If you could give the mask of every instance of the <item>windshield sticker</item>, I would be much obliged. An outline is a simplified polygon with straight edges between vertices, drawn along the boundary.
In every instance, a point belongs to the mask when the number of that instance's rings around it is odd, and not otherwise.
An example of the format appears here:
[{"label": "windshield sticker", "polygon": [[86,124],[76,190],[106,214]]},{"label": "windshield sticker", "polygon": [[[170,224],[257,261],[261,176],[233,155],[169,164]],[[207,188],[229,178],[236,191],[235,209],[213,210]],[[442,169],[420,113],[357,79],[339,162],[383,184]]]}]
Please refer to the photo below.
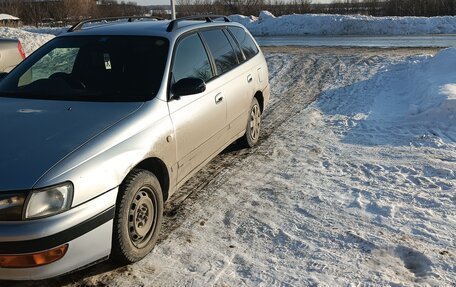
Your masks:
[{"label": "windshield sticker", "polygon": [[111,56],[107,53],[104,53],[104,61],[106,70],[111,70],[112,68],[110,57]]}]

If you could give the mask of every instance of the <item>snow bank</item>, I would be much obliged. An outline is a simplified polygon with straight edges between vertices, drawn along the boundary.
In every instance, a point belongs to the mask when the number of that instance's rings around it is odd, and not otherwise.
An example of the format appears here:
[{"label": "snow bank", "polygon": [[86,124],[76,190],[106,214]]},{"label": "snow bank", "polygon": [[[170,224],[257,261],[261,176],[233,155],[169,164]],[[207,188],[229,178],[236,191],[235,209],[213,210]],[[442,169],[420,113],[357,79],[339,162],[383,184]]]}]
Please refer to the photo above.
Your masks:
[{"label": "snow bank", "polygon": [[351,125],[358,126],[344,139],[348,142],[359,143],[359,135],[373,130],[382,131],[370,138],[361,138],[364,143],[375,144],[404,144],[404,140],[408,141],[410,145],[430,145],[436,147],[442,146],[445,141],[452,142],[456,141],[456,69],[456,48],[450,48],[442,51],[434,57],[424,58],[411,58],[404,63],[388,67],[372,78],[341,89],[335,89],[325,94],[321,99],[320,106],[324,112],[333,115],[332,119],[344,125],[351,121]]},{"label": "snow bank", "polygon": [[[405,83],[410,88],[414,86],[417,91],[416,95],[409,95],[408,100],[410,104],[409,108],[405,116],[413,123],[419,123],[423,125],[427,123],[430,127],[434,127],[438,126],[446,128],[455,128],[456,124],[456,72],[454,68],[456,65],[456,48],[451,48],[441,52],[435,57],[420,65],[418,70],[415,70],[413,74],[416,80],[410,80]],[[407,86],[401,85],[396,88],[400,91],[406,89]],[[456,132],[452,138],[456,140]]]},{"label": "snow bank", "polygon": [[18,20],[20,19],[16,17],[8,14],[0,14],[0,20]]},{"label": "snow bank", "polygon": [[262,11],[258,17],[251,16],[235,15],[230,16],[231,20],[242,24],[248,28],[252,34],[258,36],[299,35],[399,35],[422,34],[452,34],[456,33],[456,17],[451,16],[439,17],[376,17],[356,15],[337,15],[315,14],[299,14],[287,15],[276,17],[267,11]]},{"label": "snow bank", "polygon": [[34,51],[54,37],[54,35],[34,33],[28,32],[20,29],[4,27],[0,27],[0,37],[7,38],[19,39],[21,42],[26,55],[30,55]]},{"label": "snow bank", "polygon": [[39,27],[37,28],[33,26],[26,26],[22,28],[22,29],[28,32],[36,33],[41,34],[48,34],[57,36],[58,35],[67,31],[70,27],[71,26],[63,27]]}]

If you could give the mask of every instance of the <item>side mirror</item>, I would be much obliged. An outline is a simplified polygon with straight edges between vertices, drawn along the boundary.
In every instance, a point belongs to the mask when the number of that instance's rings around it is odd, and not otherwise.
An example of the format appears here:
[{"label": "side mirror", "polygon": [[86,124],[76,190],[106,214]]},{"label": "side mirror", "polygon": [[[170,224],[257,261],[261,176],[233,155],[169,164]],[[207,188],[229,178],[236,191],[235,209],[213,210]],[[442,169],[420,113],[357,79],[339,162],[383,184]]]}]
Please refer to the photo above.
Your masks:
[{"label": "side mirror", "polygon": [[205,91],[206,90],[206,86],[205,82],[201,79],[197,78],[185,78],[180,80],[172,86],[172,91],[173,95],[178,97],[179,96],[191,95],[201,93]]},{"label": "side mirror", "polygon": [[5,72],[0,72],[0,81],[4,79],[2,78],[4,78],[9,74]]}]

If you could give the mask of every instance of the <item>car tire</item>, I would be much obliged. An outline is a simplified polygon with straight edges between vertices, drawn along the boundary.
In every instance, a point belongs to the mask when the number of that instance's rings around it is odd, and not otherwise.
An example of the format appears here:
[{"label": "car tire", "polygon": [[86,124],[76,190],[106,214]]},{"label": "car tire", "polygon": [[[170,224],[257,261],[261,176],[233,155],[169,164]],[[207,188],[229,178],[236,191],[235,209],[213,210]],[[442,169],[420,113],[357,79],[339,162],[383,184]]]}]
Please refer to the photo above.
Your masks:
[{"label": "car tire", "polygon": [[122,264],[129,264],[140,260],[146,256],[152,250],[156,243],[159,235],[163,216],[163,197],[161,188],[158,180],[155,175],[148,171],[139,169],[134,169],[126,178],[120,186],[116,206],[113,230],[113,237],[111,258],[116,262]]},{"label": "car tire", "polygon": [[245,134],[241,137],[239,142],[241,146],[249,148],[254,147],[257,143],[259,139],[261,128],[261,109],[258,100],[255,98],[253,98],[249,111],[247,124]]}]

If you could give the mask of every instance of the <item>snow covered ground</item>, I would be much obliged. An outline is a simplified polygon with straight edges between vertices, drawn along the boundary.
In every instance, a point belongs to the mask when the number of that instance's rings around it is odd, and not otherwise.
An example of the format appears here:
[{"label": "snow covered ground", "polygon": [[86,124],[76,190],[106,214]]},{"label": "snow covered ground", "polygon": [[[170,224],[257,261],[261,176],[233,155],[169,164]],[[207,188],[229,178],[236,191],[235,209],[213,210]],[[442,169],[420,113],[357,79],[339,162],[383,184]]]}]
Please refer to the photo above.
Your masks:
[{"label": "snow covered ground", "polygon": [[287,15],[276,17],[267,11],[262,11],[258,17],[252,16],[234,15],[230,16],[231,20],[241,23],[249,29],[252,34],[259,36],[298,35],[393,35],[428,34],[456,34],[456,17],[452,16],[438,17],[376,17],[356,15],[336,15],[314,14],[299,14]]}]

